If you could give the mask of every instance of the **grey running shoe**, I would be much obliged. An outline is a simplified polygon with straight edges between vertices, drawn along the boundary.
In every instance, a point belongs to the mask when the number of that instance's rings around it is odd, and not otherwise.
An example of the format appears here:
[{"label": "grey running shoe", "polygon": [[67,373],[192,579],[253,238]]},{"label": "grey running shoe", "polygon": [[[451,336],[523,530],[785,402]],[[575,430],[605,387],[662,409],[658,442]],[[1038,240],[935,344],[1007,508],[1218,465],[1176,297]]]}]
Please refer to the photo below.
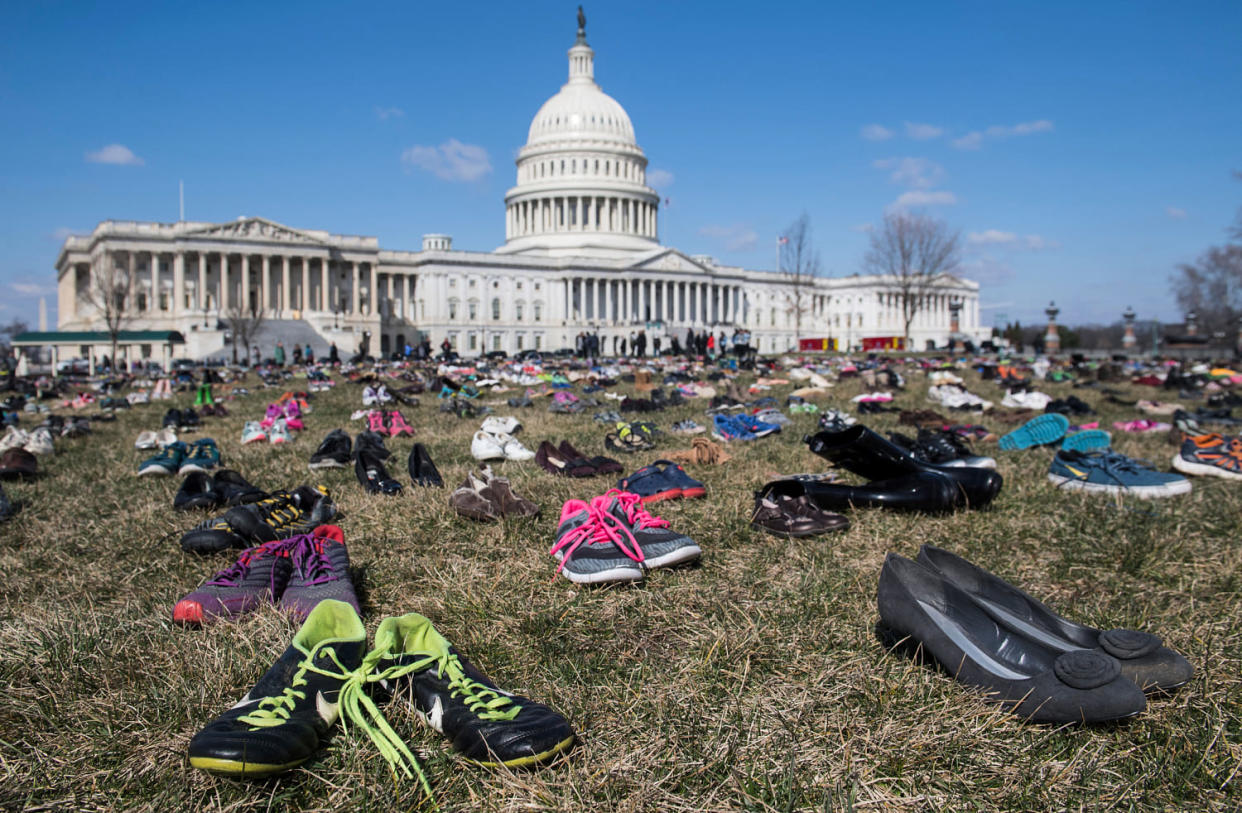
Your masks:
[{"label": "grey running shoe", "polygon": [[310,534],[298,536],[288,540],[285,544],[292,567],[287,586],[280,600],[280,607],[299,620],[304,620],[319,602],[329,598],[342,601],[353,607],[356,612],[361,612],[349,572],[350,561],[341,529],[334,525],[321,525]]},{"label": "grey running shoe", "polygon": [[173,621],[190,626],[198,626],[213,619],[235,617],[258,609],[263,603],[274,601],[284,590],[291,571],[290,561],[286,551],[287,543],[280,541],[266,543],[243,551],[234,565],[216,574],[203,585],[180,600],[173,610]]},{"label": "grey running shoe", "polygon": [[549,553],[560,561],[557,570],[573,582],[582,584],[636,581],[644,576],[639,561],[640,553],[629,530],[608,513],[610,498],[596,496],[590,503],[577,499],[571,499],[564,503],[555,541]]},{"label": "grey running shoe", "polygon": [[645,569],[653,569],[672,566],[696,559],[701,556],[701,547],[688,536],[671,530],[668,521],[652,515],[644,509],[641,495],[614,489],[606,493],[603,498],[608,500],[607,511],[632,537],[640,550],[640,562]]}]

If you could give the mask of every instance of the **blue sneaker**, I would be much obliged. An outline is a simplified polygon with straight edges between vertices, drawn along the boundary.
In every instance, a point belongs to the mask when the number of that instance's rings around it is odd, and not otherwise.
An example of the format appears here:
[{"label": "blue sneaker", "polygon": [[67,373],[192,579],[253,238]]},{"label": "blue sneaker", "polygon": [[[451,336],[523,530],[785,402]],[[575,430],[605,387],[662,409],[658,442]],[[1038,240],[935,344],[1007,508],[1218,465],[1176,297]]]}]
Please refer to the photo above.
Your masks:
[{"label": "blue sneaker", "polygon": [[756,416],[742,413],[734,417],[738,421],[757,437],[764,437],[768,435],[781,432],[781,427],[779,424],[766,421]]},{"label": "blue sneaker", "polygon": [[1070,450],[1083,452],[1107,449],[1111,447],[1111,437],[1108,431],[1093,429],[1079,432],[1066,436],[1061,445],[1061,450]]},{"label": "blue sneaker", "polygon": [[1070,423],[1067,417],[1058,413],[1049,413],[1034,418],[1022,426],[1000,438],[999,445],[1002,450],[1019,450],[1038,445],[1050,444],[1062,439],[1066,434]]},{"label": "blue sneaker", "polygon": [[187,455],[188,449],[184,442],[177,441],[164,447],[158,454],[151,457],[141,463],[137,473],[138,477],[153,476],[168,476],[178,472]]},{"label": "blue sneaker", "polygon": [[619,480],[616,486],[622,491],[638,494],[643,504],[678,498],[683,495],[681,486],[672,480],[658,464],[652,464],[639,469],[632,474]]},{"label": "blue sneaker", "polygon": [[215,468],[220,464],[221,455],[217,445],[213,438],[202,438],[188,445],[185,456],[179,468],[179,473],[183,475],[193,472],[205,472]]},{"label": "blue sneaker", "polygon": [[706,493],[706,485],[690,477],[681,466],[670,460],[657,460],[651,465],[655,466],[664,465],[663,472],[667,480],[680,488],[682,498],[689,498],[704,497]]},{"label": "blue sneaker", "polygon": [[742,440],[753,440],[757,437],[744,425],[737,421],[734,416],[728,416],[717,414],[713,416],[713,429],[712,436],[719,440],[727,442]]},{"label": "blue sneaker", "polygon": [[1180,474],[1159,472],[1144,463],[1114,452],[1083,452],[1072,450],[1062,450],[1057,452],[1050,466],[1048,480],[1061,488],[1096,493],[1122,494],[1145,498],[1159,498],[1189,493],[1192,489],[1189,480]]}]

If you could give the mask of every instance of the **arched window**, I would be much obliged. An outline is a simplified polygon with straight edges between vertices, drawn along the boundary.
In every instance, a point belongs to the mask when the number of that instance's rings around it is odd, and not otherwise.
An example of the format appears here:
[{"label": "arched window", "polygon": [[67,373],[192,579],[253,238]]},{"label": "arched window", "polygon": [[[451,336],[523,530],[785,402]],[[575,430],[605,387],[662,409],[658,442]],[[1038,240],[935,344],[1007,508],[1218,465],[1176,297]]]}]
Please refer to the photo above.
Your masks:
[{"label": "arched window", "polygon": [[457,300],[449,300],[448,305],[448,316],[449,320],[456,320],[458,316],[458,304]]},{"label": "arched window", "polygon": [[478,319],[478,303],[474,301],[468,302],[468,318],[472,323]]},{"label": "arched window", "polygon": [[542,307],[541,303],[535,303],[533,306],[533,319],[537,322],[541,321],[542,317]]},{"label": "arched window", "polygon": [[523,318],[524,312],[524,307],[523,303],[519,302],[515,304],[515,319],[520,322]]},{"label": "arched window", "polygon": [[501,300],[497,297],[492,300],[492,320],[498,320],[501,318]]}]

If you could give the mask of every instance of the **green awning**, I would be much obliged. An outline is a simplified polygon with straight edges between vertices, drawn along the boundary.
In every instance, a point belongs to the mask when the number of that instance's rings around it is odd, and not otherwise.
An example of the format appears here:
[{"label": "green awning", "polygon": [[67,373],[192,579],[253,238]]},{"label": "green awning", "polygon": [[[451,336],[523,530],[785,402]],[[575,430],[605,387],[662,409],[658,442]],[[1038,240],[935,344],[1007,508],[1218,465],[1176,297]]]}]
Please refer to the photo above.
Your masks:
[{"label": "green awning", "polygon": [[[68,345],[110,345],[112,340],[110,334],[104,331],[27,331],[13,337],[11,343],[15,346]],[[117,338],[118,344],[185,344],[184,336],[178,331],[121,331]]]}]

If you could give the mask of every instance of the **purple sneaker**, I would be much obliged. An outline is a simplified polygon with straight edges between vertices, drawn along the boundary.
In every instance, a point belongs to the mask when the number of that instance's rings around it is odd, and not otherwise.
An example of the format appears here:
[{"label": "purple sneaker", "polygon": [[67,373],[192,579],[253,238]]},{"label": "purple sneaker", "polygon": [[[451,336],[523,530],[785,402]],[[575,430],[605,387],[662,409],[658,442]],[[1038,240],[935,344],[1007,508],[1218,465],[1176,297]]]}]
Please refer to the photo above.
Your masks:
[{"label": "purple sneaker", "polygon": [[173,621],[189,626],[197,626],[219,617],[235,617],[255,610],[264,602],[272,602],[282,594],[289,579],[291,570],[287,541],[282,540],[266,543],[243,551],[234,565],[216,574],[197,590],[193,591],[178,602],[173,611]]},{"label": "purple sneaker", "polygon": [[360,616],[361,612],[349,574],[349,558],[341,529],[334,525],[320,525],[311,534],[294,537],[286,541],[292,571],[280,602],[280,607],[298,620],[304,620],[318,603],[325,599],[334,599],[349,603]]}]

